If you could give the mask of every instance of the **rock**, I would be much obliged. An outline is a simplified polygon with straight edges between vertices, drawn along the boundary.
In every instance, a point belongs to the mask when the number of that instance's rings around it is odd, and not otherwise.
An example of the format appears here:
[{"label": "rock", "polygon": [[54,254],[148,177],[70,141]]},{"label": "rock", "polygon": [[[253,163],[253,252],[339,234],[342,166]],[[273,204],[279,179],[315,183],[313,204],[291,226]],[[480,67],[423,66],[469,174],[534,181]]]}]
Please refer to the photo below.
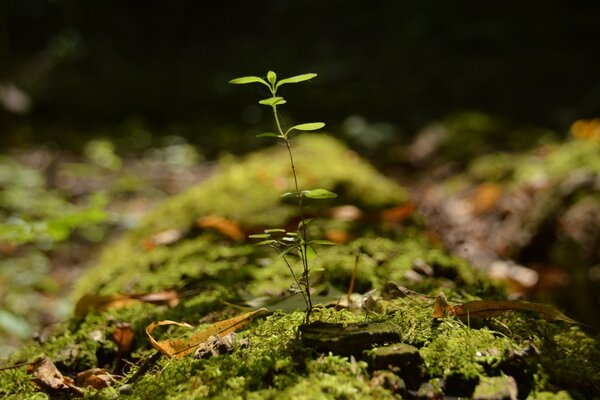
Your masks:
[{"label": "rock", "polygon": [[439,386],[436,381],[433,382],[426,382],[422,383],[417,392],[413,392],[415,391],[409,392],[412,398],[420,400],[435,400],[444,398],[444,394],[440,386]]},{"label": "rock", "polygon": [[349,324],[329,323],[318,321],[312,323],[303,325],[299,327],[301,333],[302,343],[307,347],[313,348],[322,352],[329,352],[340,355],[351,355],[360,356],[364,350],[368,350],[377,345],[383,345],[400,341],[401,336],[398,326],[392,322],[378,323],[353,323]]},{"label": "rock", "polygon": [[406,387],[405,383],[402,378],[398,376],[390,371],[382,370],[378,370],[374,372],[372,377],[369,383],[370,386],[375,387],[382,387],[393,392],[402,396],[406,393]]},{"label": "rock", "polygon": [[509,376],[501,376],[497,377],[482,377],[479,384],[476,387],[472,398],[478,400],[516,400],[518,392],[517,389],[517,385],[513,377]]},{"label": "rock", "polygon": [[413,389],[417,389],[423,380],[423,373],[422,368],[423,364],[423,360],[417,348],[407,344],[399,343],[388,346],[376,348],[368,352],[369,363],[372,369],[378,370],[391,369],[405,381],[408,388]]},{"label": "rock", "polygon": [[197,348],[194,354],[194,358],[201,359],[207,359],[216,356],[233,352],[235,350],[236,344],[241,347],[247,347],[249,342],[242,340],[238,341],[236,333],[231,332],[224,336],[216,335],[210,336],[206,341]]}]

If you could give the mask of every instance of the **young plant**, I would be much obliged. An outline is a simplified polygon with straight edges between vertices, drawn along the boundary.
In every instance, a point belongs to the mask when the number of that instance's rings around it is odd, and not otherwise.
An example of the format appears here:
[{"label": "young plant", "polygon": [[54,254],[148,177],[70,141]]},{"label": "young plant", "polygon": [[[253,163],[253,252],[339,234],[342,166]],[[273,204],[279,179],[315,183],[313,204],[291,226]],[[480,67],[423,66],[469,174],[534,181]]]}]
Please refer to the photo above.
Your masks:
[{"label": "young plant", "polygon": [[[257,137],[270,137],[285,144],[288,153],[295,191],[283,194],[282,197],[292,197],[297,199],[300,221],[295,231],[289,232],[284,229],[266,229],[263,234],[251,235],[250,238],[261,239],[260,245],[266,245],[274,249],[286,264],[294,280],[295,285],[302,295],[306,304],[306,322],[309,322],[313,306],[311,295],[309,275],[310,271],[309,264],[309,251],[314,253],[313,245],[322,244],[333,244],[328,241],[311,239],[309,235],[308,226],[312,219],[306,219],[304,213],[304,198],[325,199],[338,197],[335,193],[321,188],[308,190],[300,190],[298,183],[298,177],[291,145],[291,132],[300,133],[306,131],[314,131],[322,128],[326,125],[321,122],[313,122],[296,125],[283,129],[277,107],[285,104],[286,100],[277,93],[278,89],[283,85],[308,81],[318,75],[313,73],[304,74],[282,79],[278,81],[276,73],[272,71],[268,71],[266,79],[254,76],[247,76],[234,79],[228,83],[235,84],[243,84],[258,83],[266,86],[269,90],[271,97],[260,100],[259,104],[264,105],[272,109],[276,132],[268,132],[257,135]],[[293,250],[295,250],[302,264],[302,273],[299,277],[295,272],[288,257]]]}]

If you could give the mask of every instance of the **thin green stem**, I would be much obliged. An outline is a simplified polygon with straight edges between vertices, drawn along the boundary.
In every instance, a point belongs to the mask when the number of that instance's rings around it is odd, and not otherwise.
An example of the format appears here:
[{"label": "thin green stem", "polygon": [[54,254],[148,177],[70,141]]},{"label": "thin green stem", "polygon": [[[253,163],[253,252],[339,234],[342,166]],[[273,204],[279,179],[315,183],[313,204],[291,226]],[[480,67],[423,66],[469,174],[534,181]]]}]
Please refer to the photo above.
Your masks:
[{"label": "thin green stem", "polygon": [[309,303],[304,292],[302,291],[300,283],[293,270],[293,269],[285,256],[277,247],[276,251],[281,255],[291,274],[293,278],[301,293],[305,303],[306,303],[307,307],[309,306]]},{"label": "thin green stem", "polygon": [[[303,296],[307,305],[306,323],[310,322],[310,316],[313,308],[310,290],[308,255],[308,232],[306,224],[303,224],[299,233],[301,237],[301,257],[303,268],[303,273],[305,282],[305,286]],[[295,165],[291,148],[290,141],[284,133],[280,123],[279,117],[277,112],[276,105],[272,105],[273,113],[277,128],[285,143],[289,156],[294,182],[295,190],[298,195],[298,203],[300,215],[300,221],[304,221],[304,212],[302,198],[300,193]],[[274,91],[272,95],[276,95]]]},{"label": "thin green stem", "polygon": [[[306,319],[308,324],[312,310],[312,302],[310,290],[308,256],[308,240],[309,242],[307,224],[302,224],[300,231],[302,251],[301,252],[301,257],[303,268],[305,283],[305,287],[306,297],[308,301],[307,315]],[[295,165],[291,149],[290,142],[286,137],[285,142],[288,152],[293,175],[295,188],[296,192],[300,193]],[[298,203],[300,215],[300,221],[304,221],[304,214],[302,196],[298,194]]]}]

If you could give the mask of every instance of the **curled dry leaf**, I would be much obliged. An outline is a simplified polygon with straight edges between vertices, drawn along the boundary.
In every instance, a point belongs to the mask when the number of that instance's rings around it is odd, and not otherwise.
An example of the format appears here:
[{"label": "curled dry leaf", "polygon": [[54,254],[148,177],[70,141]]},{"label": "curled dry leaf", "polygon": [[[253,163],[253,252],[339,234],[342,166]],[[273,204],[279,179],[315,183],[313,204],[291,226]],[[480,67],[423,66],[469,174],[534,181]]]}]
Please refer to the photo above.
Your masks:
[{"label": "curled dry leaf", "polygon": [[198,219],[197,224],[200,228],[212,229],[231,239],[236,241],[240,241],[244,239],[244,234],[237,223],[231,220],[221,217],[212,215],[208,215]]},{"label": "curled dry leaf", "polygon": [[258,310],[246,313],[239,316],[218,322],[197,331],[189,338],[178,338],[156,341],[151,334],[156,326],[174,325],[191,328],[192,326],[186,323],[167,320],[152,323],[145,329],[152,346],[163,354],[169,357],[175,357],[180,358],[193,353],[198,346],[203,343],[211,336],[218,335],[222,337],[241,328],[251,322],[253,318],[266,312],[265,307]]},{"label": "curled dry leaf", "polygon": [[45,392],[53,396],[57,396],[61,395],[83,397],[83,391],[72,383],[74,382],[69,377],[65,377],[56,367],[50,358],[44,356],[37,359],[30,364],[28,368],[28,374],[32,375],[32,380]]},{"label": "curled dry leaf", "polygon": [[145,302],[160,305],[167,305],[172,308],[179,303],[179,294],[174,290],[166,290],[158,292],[139,294],[124,294],[102,295],[87,294],[78,300],[75,307],[75,315],[80,317],[86,314],[93,309],[100,311],[105,311],[109,309],[121,308],[136,302]]}]

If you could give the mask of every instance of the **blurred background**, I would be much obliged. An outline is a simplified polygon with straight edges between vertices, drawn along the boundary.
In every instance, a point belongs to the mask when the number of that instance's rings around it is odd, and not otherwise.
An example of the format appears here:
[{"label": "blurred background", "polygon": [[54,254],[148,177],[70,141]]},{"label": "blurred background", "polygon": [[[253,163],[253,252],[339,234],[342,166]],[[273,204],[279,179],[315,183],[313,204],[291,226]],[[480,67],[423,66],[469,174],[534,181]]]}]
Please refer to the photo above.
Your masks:
[{"label": "blurred background", "polygon": [[230,2],[77,0],[3,0],[0,4],[0,358],[10,353],[21,341],[44,332],[43,327],[69,316],[73,305],[64,295],[96,256],[98,249],[133,225],[156,203],[204,180],[221,157],[248,152],[271,144],[253,135],[271,128],[271,114],[255,103],[261,96],[261,87],[228,85],[229,79],[246,75],[264,76],[270,68],[283,77],[310,72],[320,75],[309,83],[281,88],[289,104],[281,108],[285,122],[326,121],[328,131],[371,160],[381,171],[405,184],[432,231],[451,249],[510,284],[512,295],[553,302],[576,319],[597,325],[600,282],[600,150],[600,3],[585,4],[509,1],[493,3],[330,0],[326,1],[236,1]]},{"label": "blurred background", "polygon": [[407,139],[426,123],[454,112],[473,109],[566,132],[573,120],[597,115],[600,107],[600,5],[575,6],[565,3],[504,1],[490,6],[461,1],[451,3],[380,1],[368,5],[355,0],[222,2],[209,5],[191,1],[146,1],[4,0],[0,8],[0,126],[4,146],[47,140],[71,146],[82,143],[82,138],[106,135],[145,144],[144,130],[156,135],[179,135],[198,145],[209,155],[223,150],[243,152],[257,144],[251,134],[244,140],[230,129],[232,125],[247,127],[263,121],[263,110],[255,104],[255,89],[240,90],[227,84],[232,77],[243,75],[263,75],[272,68],[282,76],[314,71],[320,75],[307,89],[285,91],[295,118],[325,119],[333,129],[353,115],[367,116],[370,121],[393,123],[395,137]]}]

